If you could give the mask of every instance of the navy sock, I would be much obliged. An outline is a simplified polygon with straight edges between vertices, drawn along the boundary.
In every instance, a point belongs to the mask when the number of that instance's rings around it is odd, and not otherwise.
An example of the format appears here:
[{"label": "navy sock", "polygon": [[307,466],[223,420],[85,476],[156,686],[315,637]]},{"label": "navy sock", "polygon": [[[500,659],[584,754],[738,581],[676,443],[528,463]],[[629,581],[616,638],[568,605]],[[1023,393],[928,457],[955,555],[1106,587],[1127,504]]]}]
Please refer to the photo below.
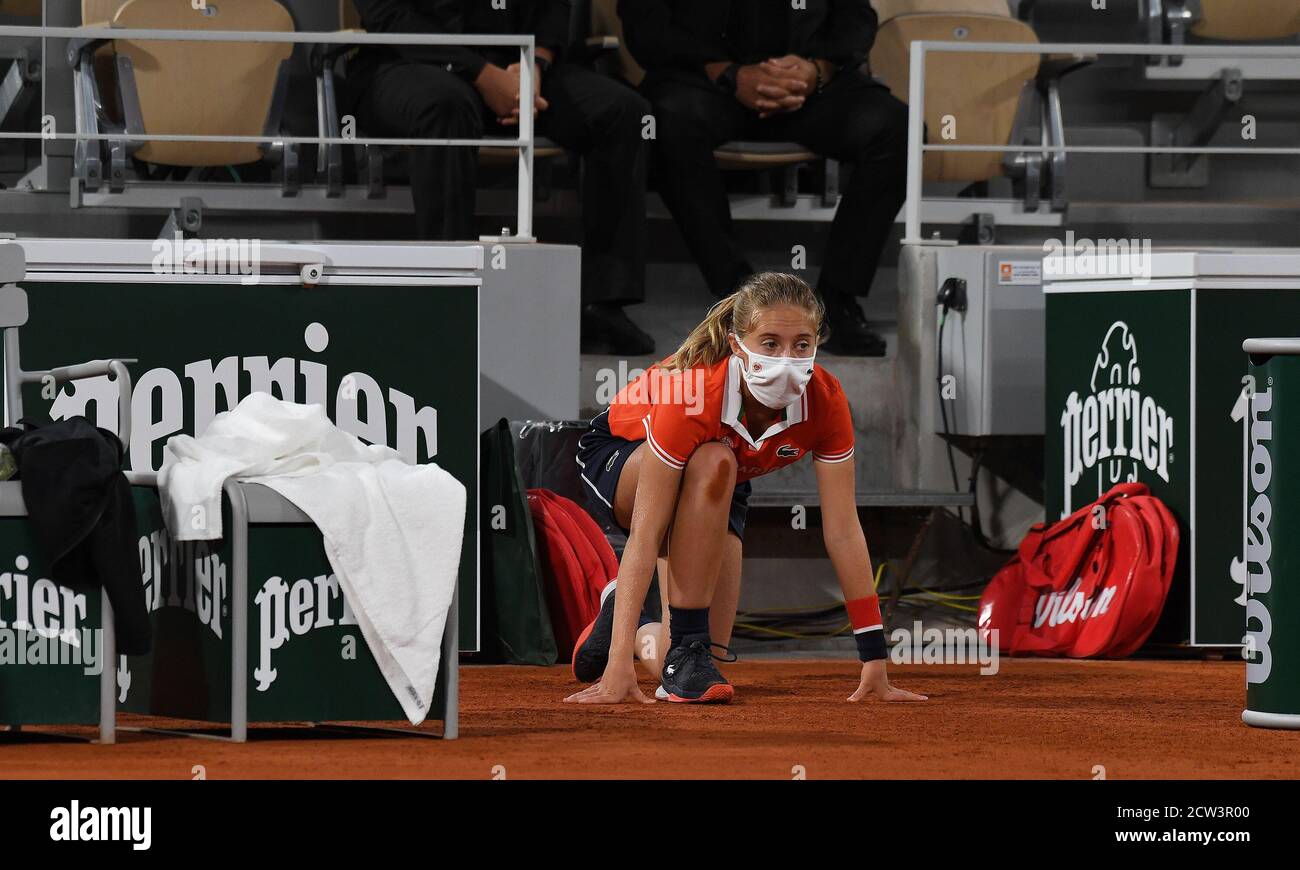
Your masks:
[{"label": "navy sock", "polygon": [[685,637],[693,635],[709,635],[709,608],[680,608],[669,605],[670,621],[670,648],[674,649],[681,645]]}]

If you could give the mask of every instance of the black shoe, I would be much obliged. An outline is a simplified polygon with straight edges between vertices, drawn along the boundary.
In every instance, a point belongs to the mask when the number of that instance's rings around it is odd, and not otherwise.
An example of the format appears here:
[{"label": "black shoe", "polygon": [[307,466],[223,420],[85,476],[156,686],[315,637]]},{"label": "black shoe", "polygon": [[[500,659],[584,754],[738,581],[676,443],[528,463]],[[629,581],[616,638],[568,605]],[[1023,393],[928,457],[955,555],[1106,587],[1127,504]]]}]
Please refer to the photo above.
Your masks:
[{"label": "black shoe", "polygon": [[829,296],[824,299],[830,333],[829,338],[822,346],[829,353],[846,356],[883,357],[886,352],[886,341],[868,327],[864,314],[855,297]]},{"label": "black shoe", "polygon": [[593,303],[583,306],[581,320],[581,352],[585,354],[598,354],[628,356],[639,356],[653,354],[655,349],[654,340],[628,317],[622,305],[610,303]]},{"label": "black shoe", "polygon": [[[734,689],[716,668],[711,647],[715,646],[730,653],[729,649],[718,644],[711,643],[707,634],[685,636],[681,645],[671,649],[665,657],[661,681],[662,695],[669,701],[681,703],[729,703],[734,695]],[[735,661],[735,656],[718,659],[724,661]]]},{"label": "black shoe", "polygon": [[610,582],[598,615],[584,630],[576,642],[572,657],[572,671],[576,680],[585,683],[593,683],[599,680],[603,674],[607,664],[609,651],[612,640],[612,629],[614,617],[616,580]]}]

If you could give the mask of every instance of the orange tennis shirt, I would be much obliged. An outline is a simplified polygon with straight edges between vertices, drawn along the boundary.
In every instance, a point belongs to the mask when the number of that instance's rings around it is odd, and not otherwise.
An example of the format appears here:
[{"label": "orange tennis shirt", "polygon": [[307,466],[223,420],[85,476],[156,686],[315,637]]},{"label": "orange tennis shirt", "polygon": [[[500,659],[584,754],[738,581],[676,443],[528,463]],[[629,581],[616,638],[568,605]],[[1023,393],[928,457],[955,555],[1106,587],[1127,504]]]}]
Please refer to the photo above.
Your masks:
[{"label": "orange tennis shirt", "polygon": [[657,366],[648,369],[621,390],[610,405],[608,418],[611,434],[633,441],[646,441],[655,455],[671,467],[681,469],[700,444],[716,441],[724,443],[734,451],[738,465],[737,483],[783,468],[809,453],[817,461],[836,463],[853,457],[855,438],[848,402],[838,379],[817,364],[802,398],[787,408],[784,417],[756,439],[741,422],[743,365],[733,354],[717,364],[679,371]]}]

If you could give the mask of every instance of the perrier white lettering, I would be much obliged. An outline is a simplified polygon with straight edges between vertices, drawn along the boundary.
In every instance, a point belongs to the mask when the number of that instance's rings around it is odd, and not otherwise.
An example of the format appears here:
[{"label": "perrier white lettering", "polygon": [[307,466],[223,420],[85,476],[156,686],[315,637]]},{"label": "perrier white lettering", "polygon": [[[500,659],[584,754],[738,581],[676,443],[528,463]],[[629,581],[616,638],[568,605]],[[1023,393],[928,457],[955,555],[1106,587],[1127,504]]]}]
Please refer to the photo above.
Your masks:
[{"label": "perrier white lettering", "polygon": [[1173,444],[1173,419],[1150,397],[1131,387],[1112,387],[1081,399],[1077,391],[1069,395],[1060,421],[1064,434],[1064,466],[1068,486],[1076,485],[1084,471],[1105,460],[1121,458],[1141,463],[1165,481],[1169,481],[1168,457]]}]

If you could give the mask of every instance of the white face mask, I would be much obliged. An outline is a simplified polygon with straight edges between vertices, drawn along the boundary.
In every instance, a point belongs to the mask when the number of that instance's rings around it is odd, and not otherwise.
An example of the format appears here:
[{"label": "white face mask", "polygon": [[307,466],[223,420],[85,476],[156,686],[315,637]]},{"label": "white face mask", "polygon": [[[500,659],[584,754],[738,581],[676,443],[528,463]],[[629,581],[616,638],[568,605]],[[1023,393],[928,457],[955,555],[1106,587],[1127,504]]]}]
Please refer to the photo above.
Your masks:
[{"label": "white face mask", "polygon": [[806,358],[765,356],[750,351],[733,332],[738,346],[748,361],[748,366],[742,366],[742,374],[753,397],[766,407],[776,410],[784,409],[795,402],[802,396],[813,373],[815,355]]}]

